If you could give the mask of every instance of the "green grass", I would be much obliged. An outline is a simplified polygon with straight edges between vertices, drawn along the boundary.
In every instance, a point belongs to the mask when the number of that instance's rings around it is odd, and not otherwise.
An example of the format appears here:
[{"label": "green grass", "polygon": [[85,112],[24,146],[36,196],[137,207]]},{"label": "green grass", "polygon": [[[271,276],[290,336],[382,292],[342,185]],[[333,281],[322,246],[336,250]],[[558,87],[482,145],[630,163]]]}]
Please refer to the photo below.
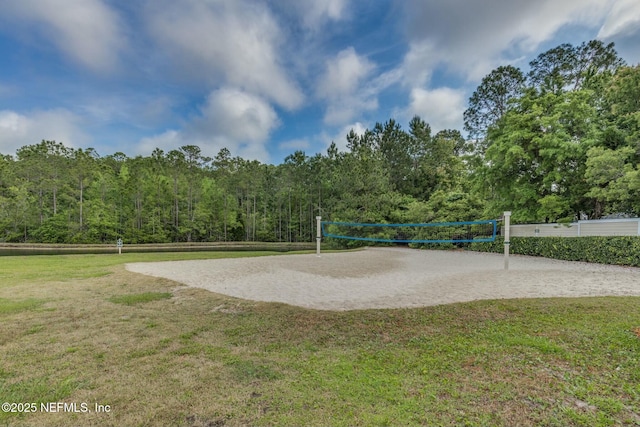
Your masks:
[{"label": "green grass", "polygon": [[[86,279],[100,277],[111,274],[111,267],[129,263],[139,262],[162,261],[232,258],[277,255],[282,253],[267,251],[245,251],[241,252],[182,252],[148,253],[100,254],[76,255],[45,255],[23,256],[10,256],[0,257],[0,289],[5,286],[13,286],[25,283],[33,284],[54,281],[67,281],[75,279]],[[288,253],[309,253],[309,251],[296,251]]]},{"label": "green grass", "polygon": [[22,311],[26,311],[33,310],[41,306],[44,302],[46,301],[32,298],[24,300],[15,300],[0,298],[0,315],[17,313]]},{"label": "green grass", "polygon": [[20,382],[4,382],[0,383],[0,396],[2,396],[3,402],[32,402],[38,404],[45,402],[55,402],[63,400],[68,397],[81,386],[74,378],[70,377],[61,380],[53,381],[47,378],[40,378],[32,380]]},{"label": "green grass", "polygon": [[[112,411],[106,414],[0,414],[0,425],[22,426],[121,425],[231,426],[236,425],[333,425],[603,426],[640,425],[640,297],[627,297],[508,300],[484,301],[411,309],[334,312],[310,310],[279,304],[244,301],[188,287],[176,292],[177,283],[126,272],[121,264],[126,262],[209,257],[206,253],[172,254],[149,254],[31,257],[8,261],[14,268],[2,272],[13,277],[0,286],[0,307],[21,307],[0,310],[0,395],[5,400],[85,402],[111,405]],[[43,273],[40,278],[21,266],[27,263]],[[211,257],[237,254],[211,253]]]}]

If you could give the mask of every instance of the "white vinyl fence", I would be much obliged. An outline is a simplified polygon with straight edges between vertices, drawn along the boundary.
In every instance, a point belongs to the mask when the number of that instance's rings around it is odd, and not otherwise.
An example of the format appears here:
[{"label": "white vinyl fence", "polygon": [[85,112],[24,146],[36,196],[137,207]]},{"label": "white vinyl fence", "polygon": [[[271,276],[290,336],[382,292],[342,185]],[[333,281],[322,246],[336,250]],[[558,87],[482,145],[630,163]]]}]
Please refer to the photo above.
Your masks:
[{"label": "white vinyl fence", "polygon": [[584,220],[568,224],[532,224],[510,225],[510,237],[569,237],[592,236],[640,236],[640,218],[623,218],[621,219]]}]

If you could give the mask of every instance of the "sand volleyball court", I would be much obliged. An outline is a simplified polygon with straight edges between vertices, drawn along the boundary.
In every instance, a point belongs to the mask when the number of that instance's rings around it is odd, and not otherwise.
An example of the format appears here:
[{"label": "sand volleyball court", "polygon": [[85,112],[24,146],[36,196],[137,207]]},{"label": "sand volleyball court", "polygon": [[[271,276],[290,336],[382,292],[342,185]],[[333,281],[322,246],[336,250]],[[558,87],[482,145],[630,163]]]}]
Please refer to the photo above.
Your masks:
[{"label": "sand volleyball court", "polygon": [[369,248],[361,251],[315,254],[280,255],[246,258],[139,263],[126,264],[129,271],[177,281],[185,285],[243,299],[271,302],[280,302],[307,308],[327,310],[416,307],[486,299],[640,295],[640,269],[512,255],[510,259],[509,270],[505,272],[503,255],[460,251],[413,250],[406,248]]}]

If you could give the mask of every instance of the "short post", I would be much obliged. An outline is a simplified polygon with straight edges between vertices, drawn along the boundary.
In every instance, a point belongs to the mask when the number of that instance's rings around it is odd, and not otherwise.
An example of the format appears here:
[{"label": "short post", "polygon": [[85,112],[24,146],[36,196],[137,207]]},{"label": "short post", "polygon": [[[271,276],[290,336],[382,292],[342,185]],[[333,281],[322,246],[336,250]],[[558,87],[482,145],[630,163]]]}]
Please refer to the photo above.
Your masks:
[{"label": "short post", "polygon": [[320,256],[321,236],[321,216],[316,216],[317,226],[316,246],[316,254],[319,258]]},{"label": "short post", "polygon": [[120,256],[122,252],[123,242],[121,238],[118,238],[117,243],[118,253]]},{"label": "short post", "polygon": [[504,227],[504,269],[507,270],[509,269],[509,262],[510,240],[510,221],[511,211],[505,211],[504,214],[503,229]]}]

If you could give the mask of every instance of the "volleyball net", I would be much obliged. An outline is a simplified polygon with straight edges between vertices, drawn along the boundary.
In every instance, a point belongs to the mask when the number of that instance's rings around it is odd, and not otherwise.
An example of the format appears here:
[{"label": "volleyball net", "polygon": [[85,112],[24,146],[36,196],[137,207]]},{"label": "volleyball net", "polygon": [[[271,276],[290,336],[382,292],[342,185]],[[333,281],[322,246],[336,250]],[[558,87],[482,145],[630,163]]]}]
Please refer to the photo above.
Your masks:
[{"label": "volleyball net", "polygon": [[498,220],[483,220],[477,221],[430,223],[398,224],[321,221],[322,236],[331,238],[386,243],[450,243],[493,242],[496,238]]}]

